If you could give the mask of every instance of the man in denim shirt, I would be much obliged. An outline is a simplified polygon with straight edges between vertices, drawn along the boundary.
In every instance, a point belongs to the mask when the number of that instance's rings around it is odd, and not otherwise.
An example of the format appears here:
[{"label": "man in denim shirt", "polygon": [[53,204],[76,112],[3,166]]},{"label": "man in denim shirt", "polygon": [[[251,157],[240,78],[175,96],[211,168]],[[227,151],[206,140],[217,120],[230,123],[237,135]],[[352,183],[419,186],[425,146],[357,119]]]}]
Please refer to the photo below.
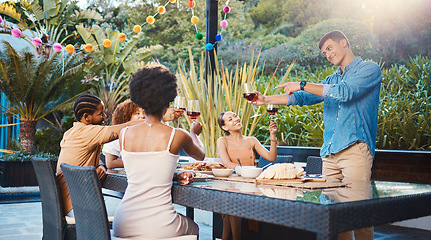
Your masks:
[{"label": "man in denim shirt", "polygon": [[[255,105],[274,104],[299,105],[299,106],[316,104],[324,101],[324,141],[320,152],[323,162],[323,173],[328,178],[370,181],[373,158],[375,151],[379,97],[382,76],[380,68],[375,62],[363,61],[361,57],[355,57],[351,51],[349,41],[341,31],[331,31],[323,36],[319,43],[319,48],[328,61],[339,67],[335,73],[329,76],[320,84],[308,83],[304,81],[300,82],[289,82],[276,87],[283,88],[286,94],[280,95],[267,96],[257,93],[257,98],[251,103]],[[372,227],[355,231],[356,239],[373,239]],[[352,233],[347,232],[339,235],[339,239],[352,239]]]}]

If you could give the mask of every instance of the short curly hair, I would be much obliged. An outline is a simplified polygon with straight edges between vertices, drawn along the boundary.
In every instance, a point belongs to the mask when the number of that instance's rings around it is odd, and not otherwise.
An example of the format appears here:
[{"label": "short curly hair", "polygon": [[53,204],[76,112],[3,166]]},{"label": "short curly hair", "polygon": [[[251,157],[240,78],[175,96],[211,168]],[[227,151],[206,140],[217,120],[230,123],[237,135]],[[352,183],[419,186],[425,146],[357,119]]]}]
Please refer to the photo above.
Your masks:
[{"label": "short curly hair", "polygon": [[117,106],[113,113],[112,118],[113,124],[121,124],[130,121],[130,120],[132,116],[136,111],[139,107],[139,106],[134,103],[129,99],[128,99],[123,102],[117,105]]},{"label": "short curly hair", "polygon": [[138,70],[132,77],[129,85],[130,97],[132,101],[140,107],[144,109],[147,114],[160,114],[165,106],[169,105],[169,103],[173,101],[177,95],[177,80],[175,75],[169,71],[167,67],[158,64],[156,65],[148,65]]}]

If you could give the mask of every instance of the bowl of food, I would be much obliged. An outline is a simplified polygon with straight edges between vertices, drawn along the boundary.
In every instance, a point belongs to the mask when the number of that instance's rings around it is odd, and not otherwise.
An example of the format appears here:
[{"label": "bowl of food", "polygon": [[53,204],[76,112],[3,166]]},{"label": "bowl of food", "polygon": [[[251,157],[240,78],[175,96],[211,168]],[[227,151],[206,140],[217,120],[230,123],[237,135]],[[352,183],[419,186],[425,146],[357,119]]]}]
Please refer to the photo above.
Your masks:
[{"label": "bowl of food", "polygon": [[228,177],[233,173],[233,169],[225,168],[214,168],[213,167],[212,172],[215,175],[213,176],[220,177]]},{"label": "bowl of food", "polygon": [[240,172],[241,172],[241,176],[245,178],[255,178],[259,176],[262,173],[263,169],[264,168],[260,168],[252,166],[242,166]]}]

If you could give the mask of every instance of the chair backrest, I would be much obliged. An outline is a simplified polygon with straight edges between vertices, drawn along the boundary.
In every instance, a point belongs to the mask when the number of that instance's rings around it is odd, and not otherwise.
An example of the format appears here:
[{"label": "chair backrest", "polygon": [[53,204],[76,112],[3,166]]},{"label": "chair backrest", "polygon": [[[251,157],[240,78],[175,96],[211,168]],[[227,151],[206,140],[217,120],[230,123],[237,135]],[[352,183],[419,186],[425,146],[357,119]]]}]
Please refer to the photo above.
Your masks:
[{"label": "chair backrest", "polygon": [[305,170],[306,174],[322,174],[322,161],[321,157],[313,156],[308,156]]},{"label": "chair backrest", "polygon": [[77,239],[86,240],[111,239],[109,226],[106,209],[101,189],[101,185],[95,169],[94,167],[85,167],[73,166],[63,163],[60,166],[64,175],[71,199],[76,222],[76,227]]},{"label": "chair backrest", "polygon": [[43,229],[43,240],[50,239],[56,240],[69,239],[76,239],[75,226],[66,224],[65,218],[64,217],[61,196],[58,183],[55,174],[57,161],[52,159],[40,158],[31,158],[36,175],[39,187],[42,207]]},{"label": "chair backrest", "polygon": [[[276,161],[273,163],[292,163],[293,161],[293,156],[291,155],[277,155]],[[258,167],[263,167],[267,165],[268,164],[272,163],[261,156],[258,162]]]}]

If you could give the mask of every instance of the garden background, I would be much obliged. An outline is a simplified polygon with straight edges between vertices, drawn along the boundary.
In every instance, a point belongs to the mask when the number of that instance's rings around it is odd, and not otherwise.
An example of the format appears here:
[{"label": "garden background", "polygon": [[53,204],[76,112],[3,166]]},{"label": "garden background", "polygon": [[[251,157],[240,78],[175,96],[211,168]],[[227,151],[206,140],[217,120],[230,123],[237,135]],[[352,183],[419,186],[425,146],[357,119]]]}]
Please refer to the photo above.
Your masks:
[{"label": "garden background", "polygon": [[[8,149],[15,150],[23,149],[28,152],[59,154],[59,142],[64,132],[71,127],[74,120],[71,105],[76,96],[85,91],[95,94],[103,99],[110,114],[117,104],[127,98],[127,86],[131,75],[142,65],[154,61],[162,63],[178,74],[179,93],[190,99],[200,99],[202,114],[199,120],[204,126],[203,137],[209,153],[215,157],[215,140],[222,135],[215,121],[220,111],[233,110],[241,116],[245,124],[244,134],[256,136],[263,143],[269,143],[269,116],[263,107],[251,107],[241,96],[240,83],[252,82],[257,90],[269,94],[283,93],[273,88],[281,82],[306,80],[312,82],[319,82],[336,70],[321,54],[317,46],[319,38],[328,31],[338,29],[344,32],[350,40],[354,54],[378,63],[382,69],[383,77],[380,101],[377,140],[376,148],[384,149],[431,150],[431,60],[431,2],[427,0],[357,0],[353,1],[335,0],[252,0],[219,2],[219,20],[224,19],[223,6],[227,4],[232,8],[226,19],[229,24],[222,32],[223,38],[217,45],[217,63],[214,75],[206,77],[203,55],[205,43],[196,39],[196,30],[205,33],[206,1],[197,1],[192,13],[200,19],[195,28],[190,22],[192,11],[185,0],[166,5],[166,13],[155,17],[155,23],[143,25],[141,34],[128,35],[125,42],[116,41],[119,34],[132,32],[135,25],[145,23],[147,16],[153,15],[168,0],[128,1],[89,1],[82,9],[73,1],[50,0],[28,1],[24,0],[19,2],[7,1],[0,6],[0,14],[7,22],[35,32],[35,36],[28,36],[29,43],[33,37],[48,37],[45,45],[33,46],[34,62],[47,66],[42,61],[47,61],[54,66],[46,69],[46,75],[38,75],[39,71],[29,69],[26,55],[1,42],[1,60],[3,64],[0,89],[6,94],[12,88],[23,95],[8,95],[9,101],[23,108],[3,106],[3,113],[24,121],[38,122],[37,130],[30,129],[17,141],[9,138]],[[311,107],[281,106],[274,118],[279,125],[278,144],[283,145],[320,147],[323,139],[323,103]],[[78,50],[71,54],[59,54],[51,50],[52,43],[71,44]],[[113,48],[97,47],[90,54],[80,48],[86,44],[100,46],[103,39],[112,39]],[[34,150],[23,145],[23,139],[28,138],[31,131],[35,131]],[[13,27],[0,24],[0,33],[10,35]],[[5,83],[5,79],[13,74],[20,87]],[[181,117],[180,125],[186,129],[191,120]],[[16,73],[28,71],[35,74],[19,78]],[[36,102],[40,107],[38,111],[29,110],[28,106]],[[44,88],[35,88],[35,83],[43,83]],[[258,112],[260,117],[250,118],[253,112]],[[46,85],[51,91],[46,95]]]}]

